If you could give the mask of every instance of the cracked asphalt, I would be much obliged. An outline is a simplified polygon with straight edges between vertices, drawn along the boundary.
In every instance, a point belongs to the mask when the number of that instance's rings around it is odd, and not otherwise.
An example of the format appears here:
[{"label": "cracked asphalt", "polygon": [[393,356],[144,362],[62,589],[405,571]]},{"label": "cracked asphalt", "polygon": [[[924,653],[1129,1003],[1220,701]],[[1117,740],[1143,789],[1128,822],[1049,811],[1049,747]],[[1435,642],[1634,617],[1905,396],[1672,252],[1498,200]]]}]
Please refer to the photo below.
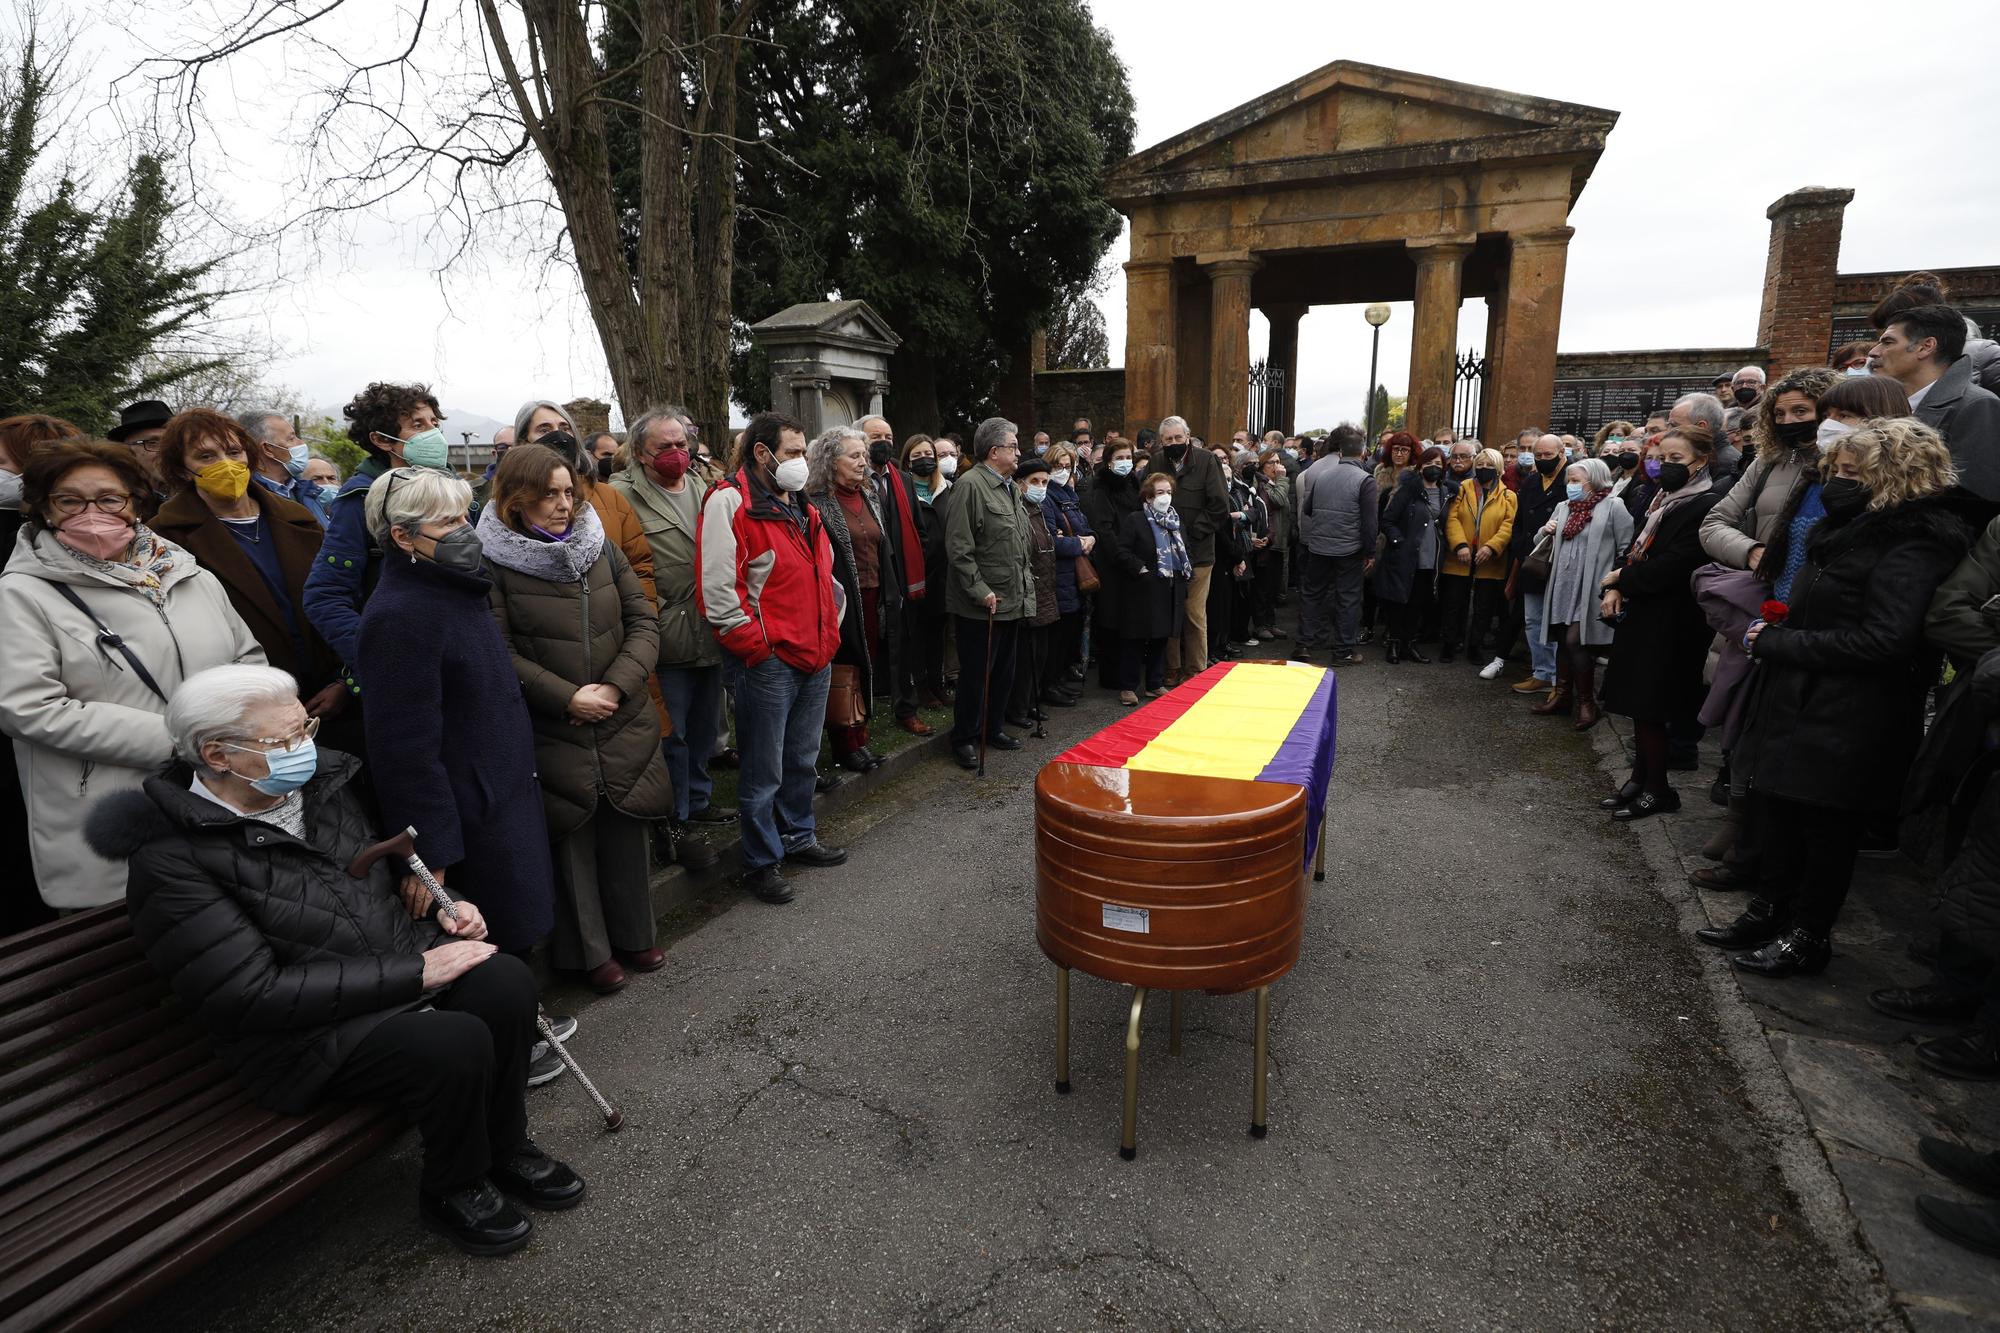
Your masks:
[{"label": "cracked asphalt", "polygon": [[1123,711],[1106,698],[1058,714],[1051,739],[993,758],[984,783],[930,757],[826,829],[853,852],[844,868],[798,872],[799,901],[778,909],[726,892],[671,949],[667,968],[609,999],[575,1002],[582,1026],[571,1047],[627,1117],[613,1137],[565,1080],[530,1094],[538,1139],[587,1174],[592,1194],[578,1211],[542,1216],[531,1247],[501,1262],[462,1258],[416,1226],[411,1136],[225,1254],[129,1322],[149,1330],[724,1328],[1826,1329],[1877,1326],[1882,1296],[1795,1108],[1773,1107],[1771,1053],[1712,986],[1683,932],[1679,898],[1631,837],[1591,809],[1603,778],[1592,745],[1461,668],[1370,663],[1340,675],[1340,732],[1326,882],[1313,889],[1304,959],[1273,991],[1270,1137],[1249,1138],[1251,998],[1190,996],[1182,1056],[1167,1054],[1165,997],[1146,1013],[1137,1162],[1116,1156],[1126,991],[1079,975],[1073,987],[1072,1096],[1052,1092],[1054,979],[1033,940],[1032,777],[1041,760]]}]

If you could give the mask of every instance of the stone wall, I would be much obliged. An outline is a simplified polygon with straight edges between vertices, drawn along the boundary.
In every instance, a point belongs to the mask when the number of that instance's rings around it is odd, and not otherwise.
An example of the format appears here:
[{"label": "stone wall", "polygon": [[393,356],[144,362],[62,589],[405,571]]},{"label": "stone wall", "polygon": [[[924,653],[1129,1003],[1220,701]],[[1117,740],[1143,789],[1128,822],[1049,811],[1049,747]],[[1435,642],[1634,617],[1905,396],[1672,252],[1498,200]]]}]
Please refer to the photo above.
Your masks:
[{"label": "stone wall", "polygon": [[[1872,341],[1877,333],[1867,319],[1873,308],[1909,270],[1888,272],[1841,274],[1836,277],[1833,288],[1832,322],[1828,351],[1851,341]],[[2000,266],[1927,270],[1945,281],[1950,303],[1979,324],[1986,337],[2000,336]]]},{"label": "stone wall", "polygon": [[1684,393],[1711,391],[1713,379],[1748,365],[1767,366],[1769,357],[1764,348],[1660,349],[1559,355],[1557,362],[1555,389],[1549,422],[1497,422],[1488,427],[1501,440],[1531,425],[1545,425],[1550,431],[1587,437],[1608,421],[1623,419],[1639,424],[1652,411],[1663,410]]},{"label": "stone wall", "polygon": [[1154,425],[1158,423],[1125,423],[1125,371],[1121,368],[1085,370],[1042,370],[1033,374],[1033,420],[1018,422],[1025,437],[1037,429],[1047,430],[1053,438],[1066,438],[1070,425],[1079,417],[1090,419],[1100,439],[1104,431],[1116,427],[1132,438],[1138,425]]},{"label": "stone wall", "polygon": [[1855,195],[1851,189],[1812,188],[1792,191],[1766,209],[1771,228],[1757,334],[1759,343],[1770,350],[1769,371],[1774,378],[1798,367],[1823,364],[1827,359],[1844,211]]}]

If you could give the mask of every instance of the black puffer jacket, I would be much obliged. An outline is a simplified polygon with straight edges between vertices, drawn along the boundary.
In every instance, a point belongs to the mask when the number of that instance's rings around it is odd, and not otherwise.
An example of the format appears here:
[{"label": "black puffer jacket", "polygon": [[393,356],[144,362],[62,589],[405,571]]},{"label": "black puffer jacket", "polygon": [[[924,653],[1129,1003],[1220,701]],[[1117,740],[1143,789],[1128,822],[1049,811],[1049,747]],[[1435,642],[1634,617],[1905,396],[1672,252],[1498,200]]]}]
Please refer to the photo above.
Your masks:
[{"label": "black puffer jacket", "polygon": [[1752,654],[1756,664],[1746,729],[1735,755],[1755,791],[1843,811],[1894,813],[1922,735],[1924,699],[1937,674],[1938,654],[1924,639],[1924,618],[1934,592],[1971,545],[1969,529],[1936,497],[1861,514],[1846,523],[1821,522],[1810,539],[1807,560],[1794,582],[1787,619],[1762,631]]},{"label": "black puffer jacket", "polygon": [[349,785],[359,761],[334,751],[321,751],[318,773],[304,789],[307,838],[302,842],[272,825],[240,816],[190,791],[191,771],[181,763],[99,803],[87,819],[86,834],[93,849],[108,859],[129,861],[127,904],[135,934],[152,964],[213,1036],[220,1056],[262,1105],[284,1113],[312,1106],[331,1075],[380,1022],[422,1000],[422,953],[441,938],[437,925],[411,921],[396,890],[399,867],[385,858],[362,880],[351,879],[344,869],[363,848],[378,840]]}]

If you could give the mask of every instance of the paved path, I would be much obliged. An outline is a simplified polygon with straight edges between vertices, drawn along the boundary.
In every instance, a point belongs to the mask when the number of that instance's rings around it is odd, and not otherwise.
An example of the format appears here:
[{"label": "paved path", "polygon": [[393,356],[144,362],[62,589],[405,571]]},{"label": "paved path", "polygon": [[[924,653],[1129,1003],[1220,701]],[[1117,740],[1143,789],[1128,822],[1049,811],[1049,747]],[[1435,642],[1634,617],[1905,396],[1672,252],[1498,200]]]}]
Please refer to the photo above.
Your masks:
[{"label": "paved path", "polygon": [[[580,1097],[559,1083],[530,1095],[541,1140],[588,1174],[593,1197],[580,1211],[546,1218],[532,1247],[503,1262],[467,1260],[430,1239],[413,1221],[414,1144],[406,1142],[224,1256],[133,1322],[144,1329],[571,1328],[1864,1328],[1893,1317],[1828,1171],[1753,1021],[1684,938],[1682,912],[1638,838],[1578,812],[1600,787],[1593,743],[1536,718],[1464,670],[1370,665],[1344,673],[1328,879],[1313,895],[1304,961],[1274,992],[1270,1138],[1248,1138],[1250,999],[1193,999],[1182,1057],[1166,1055],[1164,1004],[1148,1014],[1138,1161],[1116,1156],[1123,991],[1078,978],[1070,1098],[1051,1091],[1053,974],[1032,940],[1031,777],[1058,739],[995,758],[984,784],[930,760],[843,818],[847,867],[806,873],[798,903],[778,909],[737,897],[673,947],[666,971],[583,1008],[574,1048],[627,1113],[623,1135],[601,1136]],[[1107,700],[1059,717],[1060,736],[1084,735],[1120,710]]]}]

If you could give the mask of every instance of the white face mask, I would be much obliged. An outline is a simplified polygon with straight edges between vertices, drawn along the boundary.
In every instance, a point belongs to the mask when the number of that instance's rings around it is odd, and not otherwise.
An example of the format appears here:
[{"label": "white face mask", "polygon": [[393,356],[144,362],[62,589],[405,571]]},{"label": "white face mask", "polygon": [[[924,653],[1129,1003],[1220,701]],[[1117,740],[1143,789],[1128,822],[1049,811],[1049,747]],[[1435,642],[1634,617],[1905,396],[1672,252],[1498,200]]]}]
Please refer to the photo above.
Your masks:
[{"label": "white face mask", "polygon": [[1055,469],[1051,474],[1051,481],[1056,484],[1068,485],[1072,474],[1069,468]]},{"label": "white face mask", "polygon": [[947,478],[953,477],[957,469],[957,455],[947,454],[940,457],[938,461],[938,473]]},{"label": "white face mask", "polygon": [[1852,432],[1853,427],[1830,416],[1819,423],[1817,431],[1818,446],[1823,453],[1835,448],[1840,437]]},{"label": "white face mask", "polygon": [[1161,492],[1155,494],[1151,501],[1151,505],[1156,512],[1163,513],[1169,512],[1172,508],[1172,497],[1170,493]]},{"label": "white face mask", "polygon": [[21,476],[16,472],[0,469],[0,509],[18,509],[23,494],[23,484]]},{"label": "white face mask", "polygon": [[802,490],[807,481],[809,468],[804,457],[797,457],[780,462],[774,470],[774,483],[779,490],[787,492],[796,492]]},{"label": "white face mask", "polygon": [[1845,376],[1852,377],[1864,377],[1872,373],[1868,366],[1865,365],[1856,367],[1850,367],[1843,372]]}]

